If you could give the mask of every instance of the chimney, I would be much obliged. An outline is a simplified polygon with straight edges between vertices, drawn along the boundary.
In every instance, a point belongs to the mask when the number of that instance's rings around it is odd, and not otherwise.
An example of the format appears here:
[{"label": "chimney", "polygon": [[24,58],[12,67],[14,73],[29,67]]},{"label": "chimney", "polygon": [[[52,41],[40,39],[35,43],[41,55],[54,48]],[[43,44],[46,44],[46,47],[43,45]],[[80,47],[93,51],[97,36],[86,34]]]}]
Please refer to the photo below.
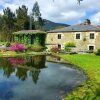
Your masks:
[{"label": "chimney", "polygon": [[84,22],[84,25],[91,25],[91,21],[88,19],[87,18]]}]

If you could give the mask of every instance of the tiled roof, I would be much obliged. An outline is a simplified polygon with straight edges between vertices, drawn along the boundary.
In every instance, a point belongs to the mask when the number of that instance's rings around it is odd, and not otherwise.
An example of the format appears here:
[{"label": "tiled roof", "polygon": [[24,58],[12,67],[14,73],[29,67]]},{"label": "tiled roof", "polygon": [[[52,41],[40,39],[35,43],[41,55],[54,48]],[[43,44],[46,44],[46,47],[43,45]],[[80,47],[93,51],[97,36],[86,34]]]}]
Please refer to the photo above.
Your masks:
[{"label": "tiled roof", "polygon": [[82,32],[95,31],[100,32],[100,27],[95,26],[91,25],[86,25],[80,24],[82,25],[74,25],[67,27],[59,29],[49,31],[49,33],[52,32],[50,33],[59,32]]}]

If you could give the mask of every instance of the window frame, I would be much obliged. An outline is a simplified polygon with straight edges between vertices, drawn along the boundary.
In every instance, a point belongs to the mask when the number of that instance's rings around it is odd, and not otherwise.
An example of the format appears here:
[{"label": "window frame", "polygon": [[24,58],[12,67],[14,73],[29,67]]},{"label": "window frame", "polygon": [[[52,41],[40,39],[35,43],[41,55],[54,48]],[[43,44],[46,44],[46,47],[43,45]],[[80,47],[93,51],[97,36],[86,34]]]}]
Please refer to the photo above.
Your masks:
[{"label": "window frame", "polygon": [[94,50],[93,51],[95,50],[95,45],[91,45],[92,44],[88,45],[88,51],[90,47],[91,46],[93,46]]},{"label": "window frame", "polygon": [[[95,34],[91,32],[89,36],[89,39],[93,40],[94,38],[95,40]],[[91,34],[94,35],[91,39]]]},{"label": "window frame", "polygon": [[[62,39],[62,38],[61,34],[57,34],[57,39],[61,39]],[[60,37],[61,38],[59,38],[59,37]]]},{"label": "window frame", "polygon": [[[80,33],[76,33],[75,35],[75,39],[78,40],[82,39],[81,38],[81,34]],[[77,35],[80,35],[78,39],[77,36]]]},{"label": "window frame", "polygon": [[89,51],[90,49],[90,47],[93,47],[93,51],[94,50],[94,46],[93,46],[89,46]]}]

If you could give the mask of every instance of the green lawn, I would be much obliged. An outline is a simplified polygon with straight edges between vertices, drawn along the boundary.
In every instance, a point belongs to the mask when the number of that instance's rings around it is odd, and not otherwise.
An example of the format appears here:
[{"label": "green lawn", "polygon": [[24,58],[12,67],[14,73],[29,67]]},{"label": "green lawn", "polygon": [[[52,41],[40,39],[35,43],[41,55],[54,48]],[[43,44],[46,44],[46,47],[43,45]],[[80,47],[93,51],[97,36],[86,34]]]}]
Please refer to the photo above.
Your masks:
[{"label": "green lawn", "polygon": [[[77,65],[79,68],[83,69],[86,74],[87,74],[88,78],[88,79],[84,84],[83,83],[81,87],[79,87],[73,92],[68,96],[69,97],[65,99],[68,100],[66,99],[71,100],[69,99],[74,100],[100,100],[100,56],[98,56],[91,54],[85,54],[81,55],[78,54],[74,55],[61,55],[61,56],[64,60],[68,61],[73,64]],[[75,99],[72,99],[73,98]]]}]

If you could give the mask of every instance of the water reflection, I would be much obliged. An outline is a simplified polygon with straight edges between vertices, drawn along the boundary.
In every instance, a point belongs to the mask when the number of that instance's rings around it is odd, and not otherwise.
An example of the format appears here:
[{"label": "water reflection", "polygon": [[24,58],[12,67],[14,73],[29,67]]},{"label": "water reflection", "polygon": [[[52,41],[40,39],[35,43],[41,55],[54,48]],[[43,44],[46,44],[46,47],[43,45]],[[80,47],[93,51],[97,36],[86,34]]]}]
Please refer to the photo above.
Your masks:
[{"label": "water reflection", "polygon": [[[53,60],[53,58],[48,57],[48,59],[45,56],[28,56],[26,57],[5,58],[0,58],[0,100],[61,100],[62,96],[66,93],[66,94],[70,91],[75,87],[80,84],[85,80],[86,80],[84,73],[78,70],[72,68],[72,65],[56,63],[46,61],[46,59],[48,60],[49,59]],[[54,58],[54,59],[59,60],[59,59]]]},{"label": "water reflection", "polygon": [[28,75],[28,73],[31,74],[33,82],[36,83],[37,83],[39,75],[41,71],[41,68],[45,68],[45,61],[46,57],[44,56],[35,56],[31,57],[27,56],[29,57],[26,57],[22,58],[24,57],[9,58],[0,58],[0,69],[3,70],[4,77],[5,75],[8,79],[14,72],[16,76],[16,77],[23,81],[27,79]]}]

